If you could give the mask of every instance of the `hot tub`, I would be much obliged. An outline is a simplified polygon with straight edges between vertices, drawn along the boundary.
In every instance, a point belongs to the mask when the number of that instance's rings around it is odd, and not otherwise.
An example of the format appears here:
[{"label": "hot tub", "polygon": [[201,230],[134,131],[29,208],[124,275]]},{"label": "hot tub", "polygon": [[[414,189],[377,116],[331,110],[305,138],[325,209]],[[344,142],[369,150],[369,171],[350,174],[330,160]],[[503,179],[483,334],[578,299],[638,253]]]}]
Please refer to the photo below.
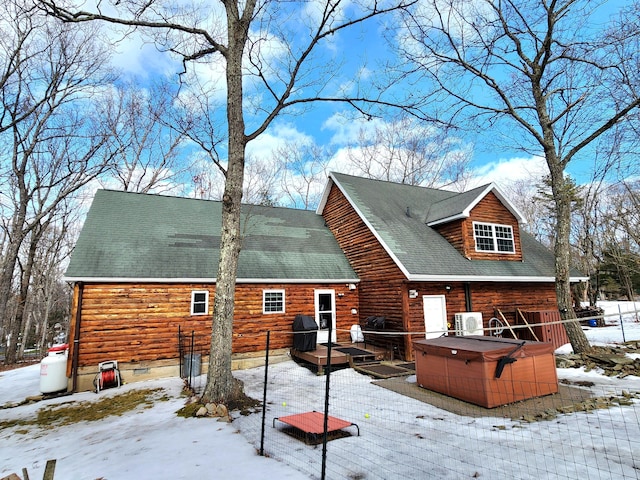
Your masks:
[{"label": "hot tub", "polygon": [[421,387],[481,406],[489,408],[558,392],[558,384],[553,345],[550,343],[482,336],[449,336],[415,341],[414,348],[417,382]]}]

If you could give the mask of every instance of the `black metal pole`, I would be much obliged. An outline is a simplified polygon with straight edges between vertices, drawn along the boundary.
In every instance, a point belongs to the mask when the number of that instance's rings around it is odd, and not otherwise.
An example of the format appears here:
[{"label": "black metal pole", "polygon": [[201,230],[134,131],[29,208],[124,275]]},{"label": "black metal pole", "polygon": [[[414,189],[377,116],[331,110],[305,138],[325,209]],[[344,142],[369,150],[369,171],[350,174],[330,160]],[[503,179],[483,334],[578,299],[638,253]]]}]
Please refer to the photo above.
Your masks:
[{"label": "black metal pole", "polygon": [[331,366],[332,340],[332,318],[329,322],[329,330],[328,332],[329,338],[327,354],[326,377],[325,388],[324,422],[323,431],[322,467],[321,472],[321,480],[325,480],[326,470],[326,457],[327,451],[328,429],[328,421],[330,384]]},{"label": "black metal pole", "polygon": [[183,358],[183,354],[182,339],[181,328],[179,324],[178,327],[178,343],[179,365],[179,374],[180,378],[183,378],[183,363],[182,365]]},{"label": "black metal pole", "polygon": [[267,331],[266,348],[265,363],[264,384],[263,391],[262,414],[261,440],[260,449],[260,456],[264,456],[264,447],[265,425],[266,415],[267,393],[268,372],[269,360],[270,336],[270,331]]},{"label": "black metal pole", "polygon": [[195,333],[192,329],[191,340],[190,350],[189,365],[189,384],[190,388],[193,388],[193,375],[194,353],[194,337]]}]

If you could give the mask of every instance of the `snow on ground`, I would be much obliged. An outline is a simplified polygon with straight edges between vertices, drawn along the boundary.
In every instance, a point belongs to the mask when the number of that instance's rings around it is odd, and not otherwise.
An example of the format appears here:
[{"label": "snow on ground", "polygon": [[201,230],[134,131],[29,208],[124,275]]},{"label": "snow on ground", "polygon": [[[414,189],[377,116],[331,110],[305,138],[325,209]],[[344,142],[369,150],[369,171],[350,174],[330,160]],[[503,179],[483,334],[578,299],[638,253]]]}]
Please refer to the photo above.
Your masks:
[{"label": "snow on ground", "polygon": [[[0,477],[27,468],[31,479],[41,478],[47,459],[57,459],[55,480],[232,478],[239,479],[300,479],[320,476],[317,468],[310,474],[308,465],[301,465],[295,456],[283,456],[282,461],[257,455],[256,431],[254,418],[238,417],[230,424],[211,419],[180,418],[174,414],[186,403],[181,393],[183,383],[178,377],[125,385],[98,393],[85,392],[17,407],[0,409]],[[332,397],[341,397],[340,386],[357,384],[376,399],[381,411],[389,404],[394,405],[395,415],[403,415],[439,437],[439,442],[427,442],[432,453],[443,457],[442,471],[432,471],[432,478],[462,478],[454,472],[462,472],[459,462],[451,453],[452,444],[446,442],[452,431],[486,443],[484,448],[491,449],[492,433],[487,427],[495,424],[495,418],[469,420],[404,397],[398,402],[398,394],[371,385],[370,379],[351,370],[337,371]],[[90,402],[140,388],[161,388],[169,399],[155,402],[152,408],[141,408],[118,417],[111,416],[96,422],[82,422],[66,426],[42,429],[35,427],[2,427],[2,421],[34,417],[42,407],[71,402]],[[39,394],[39,364],[0,373],[0,406],[20,402],[27,397]],[[584,329],[593,344],[619,343],[625,340],[640,340],[640,325],[631,314],[626,314],[623,330],[614,317],[608,318],[608,327]],[[587,372],[575,369],[558,369],[558,378],[592,381],[600,389],[640,391],[640,377],[627,377],[623,379],[606,377],[595,371]],[[622,419],[622,410],[606,413],[608,420],[598,425],[602,438],[617,438],[624,429],[637,438],[640,407],[636,402]],[[583,474],[582,478],[605,478],[593,475],[592,459],[578,458],[574,463],[582,465],[574,470],[562,463],[575,454],[570,446],[575,439],[564,430],[558,432],[558,436],[557,469],[566,468],[569,473],[557,472],[558,478],[571,478],[572,473]],[[304,389],[316,391],[323,377],[295,374],[296,385],[288,385],[289,374],[302,368],[292,361],[272,366],[281,389],[295,389],[300,397],[316,395]],[[395,448],[397,432],[372,417],[366,426],[369,436],[377,438],[388,448]],[[261,398],[262,367],[238,373],[253,396]],[[508,463],[497,464],[487,456],[493,462],[484,478],[525,478]],[[593,417],[574,415],[571,421],[571,431],[576,432],[579,441],[582,430]],[[360,459],[363,464],[372,466],[383,460],[379,452],[368,453],[356,444],[357,454],[372,457]],[[517,457],[531,440],[522,432],[514,442],[512,455]],[[356,436],[339,440],[341,449],[349,452],[349,444],[359,441]],[[611,478],[630,478],[623,473],[635,467],[622,462],[620,477],[613,472]],[[608,303],[602,305],[607,313],[618,313],[618,304]],[[349,405],[341,405],[335,414],[350,416]],[[267,425],[267,436],[288,437]],[[630,458],[640,453],[633,447],[638,441],[629,439]],[[298,441],[290,438],[291,449],[302,450]],[[633,303],[622,305],[622,311],[634,311]],[[377,478],[372,467],[369,474],[358,478]],[[535,435],[536,425],[532,424],[526,434]],[[331,474],[327,478],[343,478],[343,473]],[[404,478],[421,478],[408,471]],[[280,404],[269,406],[276,414]],[[566,345],[559,352],[571,351]],[[438,444],[448,451],[437,451]],[[549,463],[549,456],[541,459]],[[415,382],[415,376],[407,380]]]},{"label": "snow on ground", "polygon": [[[57,459],[55,478],[60,480],[119,479],[189,479],[212,478],[261,479],[302,479],[307,477],[283,463],[256,455],[255,451],[237,431],[233,425],[212,419],[181,418],[174,415],[185,403],[185,397],[181,396],[182,382],[179,377],[125,385],[118,389],[105,390],[99,394],[86,392],[9,409],[0,410],[0,423],[4,420],[32,417],[44,406],[69,402],[95,401],[104,397],[123,393],[132,389],[149,388],[162,388],[171,399],[167,401],[157,401],[151,409],[139,409],[118,417],[109,417],[102,421],[81,423],[44,430],[32,427],[27,434],[16,433],[16,428],[0,429],[0,478],[13,472],[20,475],[25,466],[31,479],[42,478],[47,459]],[[0,406],[9,401],[15,402],[39,393],[39,364],[15,370],[0,373]]]}]

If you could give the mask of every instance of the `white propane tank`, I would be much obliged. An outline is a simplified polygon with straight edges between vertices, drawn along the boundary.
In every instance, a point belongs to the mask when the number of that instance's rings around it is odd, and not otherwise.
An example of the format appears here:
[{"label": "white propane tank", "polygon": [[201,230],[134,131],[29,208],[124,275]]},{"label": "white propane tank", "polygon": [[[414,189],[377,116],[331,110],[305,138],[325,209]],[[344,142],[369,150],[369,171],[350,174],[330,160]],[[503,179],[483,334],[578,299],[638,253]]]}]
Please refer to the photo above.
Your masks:
[{"label": "white propane tank", "polygon": [[40,369],[40,392],[44,394],[58,392],[67,389],[67,384],[66,369],[68,346],[66,343],[59,345],[55,345],[48,350],[48,356],[42,359]]}]

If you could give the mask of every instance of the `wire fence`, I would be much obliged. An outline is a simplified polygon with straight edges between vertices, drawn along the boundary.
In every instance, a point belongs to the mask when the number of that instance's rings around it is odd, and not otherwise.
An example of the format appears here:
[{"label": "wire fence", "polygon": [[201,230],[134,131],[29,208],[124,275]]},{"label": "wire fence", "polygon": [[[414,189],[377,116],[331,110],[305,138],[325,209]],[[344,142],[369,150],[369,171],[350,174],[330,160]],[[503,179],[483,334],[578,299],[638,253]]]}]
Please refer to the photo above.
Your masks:
[{"label": "wire fence", "polygon": [[208,355],[210,347],[210,335],[196,334],[195,331],[185,332],[178,328],[178,345],[180,368],[180,375],[185,381],[187,386],[194,390],[200,389],[203,385],[204,379],[201,374],[202,370],[202,360],[205,355]]},{"label": "wire fence", "polygon": [[[404,365],[406,373],[384,378],[368,374],[356,364],[329,368],[324,375],[317,375],[316,370],[303,362],[291,360],[263,367],[233,372],[245,383],[245,392],[254,398],[264,400],[264,408],[238,414],[233,423],[258,452],[288,464],[314,479],[422,479],[427,478],[450,479],[473,478],[498,479],[640,479],[640,382],[636,377],[596,379],[593,372],[562,370],[559,383],[548,381],[546,374],[533,381],[528,377],[511,383],[513,391],[533,392],[533,397],[492,408],[484,407],[421,387],[409,363]],[[616,325],[612,318],[607,319],[608,341],[640,340],[640,328],[632,316],[626,315]],[[476,379],[458,379],[456,395],[477,396],[479,387],[488,395],[501,396],[503,387],[486,382],[480,387]],[[313,432],[313,426],[302,424],[303,429],[297,428],[297,422],[311,421],[309,417],[299,416],[316,411],[342,421],[334,431]],[[436,383],[446,377],[445,373],[433,370],[425,373]],[[557,388],[557,393],[540,396],[534,394]]]}]

